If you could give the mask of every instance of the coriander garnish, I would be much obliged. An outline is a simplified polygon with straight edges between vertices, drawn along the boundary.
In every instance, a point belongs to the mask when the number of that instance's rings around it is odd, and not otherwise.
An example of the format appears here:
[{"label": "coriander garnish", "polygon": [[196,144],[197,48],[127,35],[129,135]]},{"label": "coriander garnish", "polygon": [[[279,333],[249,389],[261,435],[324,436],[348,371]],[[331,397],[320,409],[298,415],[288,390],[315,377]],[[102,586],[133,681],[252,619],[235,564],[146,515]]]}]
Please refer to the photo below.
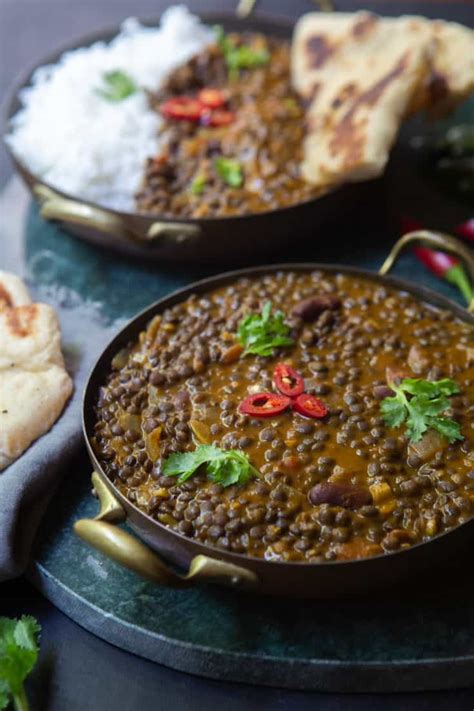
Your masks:
[{"label": "coriander garnish", "polygon": [[192,180],[190,187],[190,191],[193,195],[197,196],[202,195],[205,189],[206,185],[206,178],[202,175],[198,175]]},{"label": "coriander garnish", "polygon": [[132,78],[127,74],[120,70],[112,70],[114,71],[105,72],[102,76],[104,86],[96,90],[96,93],[103,98],[110,102],[119,102],[138,91],[138,87]]},{"label": "coriander garnish", "polygon": [[217,43],[223,54],[229,73],[230,78],[236,78],[241,69],[250,69],[259,67],[267,64],[270,58],[269,52],[264,48],[257,50],[248,45],[243,44],[237,45],[234,40],[227,35],[221,26],[215,26],[216,39]]},{"label": "coriander garnish", "polygon": [[412,442],[418,442],[429,428],[435,429],[451,443],[463,439],[459,423],[452,419],[439,416],[450,407],[449,396],[459,393],[459,388],[454,381],[447,379],[432,382],[427,380],[406,378],[402,380],[400,384],[389,383],[391,389],[395,392],[395,396],[385,398],[381,404],[381,410],[387,425],[391,427],[398,427],[405,422],[407,427],[407,434]]},{"label": "coriander garnish", "polygon": [[258,470],[253,467],[245,453],[235,450],[223,450],[213,445],[199,445],[194,452],[174,453],[164,462],[163,473],[167,476],[178,476],[178,483],[183,483],[193,475],[200,467],[205,465],[207,479],[216,483],[220,483],[225,487],[235,484],[244,484],[252,478],[260,476]]},{"label": "coriander garnish", "polygon": [[223,157],[219,157],[214,160],[214,166],[217,173],[224,182],[231,187],[237,188],[242,186],[244,181],[242,167],[238,161]]},{"label": "coriander garnish", "polygon": [[271,302],[266,302],[262,310],[261,314],[249,314],[240,322],[237,336],[238,340],[245,348],[244,355],[253,354],[264,356],[272,356],[275,348],[283,346],[290,346],[294,343],[293,339],[289,336],[290,328],[284,321],[284,315],[280,310],[271,315],[272,306]]},{"label": "coriander garnish", "polygon": [[11,700],[16,711],[28,711],[29,706],[24,687],[24,682],[36,663],[39,651],[39,635],[41,629],[36,619],[30,616],[22,616],[20,620],[0,617],[0,709],[5,709]]}]

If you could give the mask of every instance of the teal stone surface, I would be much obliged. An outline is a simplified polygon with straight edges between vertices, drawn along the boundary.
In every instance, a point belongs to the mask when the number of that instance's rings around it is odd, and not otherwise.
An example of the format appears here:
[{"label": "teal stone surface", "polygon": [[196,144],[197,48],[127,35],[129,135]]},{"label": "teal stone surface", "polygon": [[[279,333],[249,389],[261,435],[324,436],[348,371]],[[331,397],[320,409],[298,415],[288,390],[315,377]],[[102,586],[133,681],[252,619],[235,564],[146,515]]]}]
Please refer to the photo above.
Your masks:
[{"label": "teal stone surface", "polygon": [[[96,515],[98,503],[90,493],[90,465],[84,452],[70,464],[40,529],[30,575],[37,585],[60,609],[86,628],[113,644],[174,668],[213,678],[298,688],[346,691],[391,691],[467,686],[474,680],[474,605],[472,599],[473,580],[470,570],[419,594],[415,586],[403,595],[380,592],[369,599],[329,601],[323,600],[291,602],[237,593],[214,587],[179,590],[164,589],[143,581],[85,545],[72,533],[75,520]],[[30,207],[25,242],[27,270],[34,282],[72,304],[93,303],[108,323],[128,317],[180,286],[220,270],[214,267],[146,266],[92,247],[41,219],[35,206]],[[321,236],[311,245],[296,243],[291,254],[271,255],[274,260],[337,262],[377,270],[396,236],[382,224],[375,222],[355,231]],[[403,256],[395,273],[458,300],[456,289],[432,277],[411,255]]]},{"label": "teal stone surface", "polygon": [[[96,304],[106,320],[128,319],[150,304],[174,290],[204,277],[235,268],[234,263],[215,266],[168,264],[161,266],[144,264],[85,243],[53,224],[44,222],[36,206],[32,206],[28,217],[25,243],[27,268],[31,279],[39,286],[58,288],[66,287],[84,301]],[[398,235],[384,226],[368,222],[365,235],[361,230],[365,229],[358,223],[356,232],[349,226],[333,233],[316,235],[312,245],[296,241],[291,252],[272,254],[270,248],[267,263],[308,261],[345,264],[376,271],[381,265]],[[430,287],[436,291],[462,303],[458,292],[453,286],[434,277],[409,253],[401,256],[393,273],[417,284]]]},{"label": "teal stone surface", "polygon": [[174,668],[214,678],[298,688],[346,691],[393,691],[468,686],[474,678],[474,614],[472,573],[459,571],[450,581],[439,579],[429,590],[417,591],[416,583],[402,594],[384,591],[367,598],[348,600],[287,600],[233,592],[223,588],[205,587],[183,590],[166,589],[144,581],[87,546],[73,534],[73,524],[77,519],[96,516],[98,503],[90,491],[90,464],[85,456],[80,456],[70,467],[48,511],[40,532],[30,575],[39,588],[61,609],[83,626],[118,646]]}]

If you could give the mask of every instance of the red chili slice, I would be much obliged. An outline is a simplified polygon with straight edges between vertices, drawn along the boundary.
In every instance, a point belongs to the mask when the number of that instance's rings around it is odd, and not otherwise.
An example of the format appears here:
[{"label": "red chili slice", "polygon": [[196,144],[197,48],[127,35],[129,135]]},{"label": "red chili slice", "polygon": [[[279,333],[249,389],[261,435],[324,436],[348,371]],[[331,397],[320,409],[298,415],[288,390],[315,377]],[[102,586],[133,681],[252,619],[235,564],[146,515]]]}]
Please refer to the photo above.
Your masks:
[{"label": "red chili slice", "polygon": [[160,110],[163,116],[173,119],[178,120],[199,121],[207,109],[200,101],[194,98],[182,96],[169,99],[161,105]]},{"label": "red chili slice", "polygon": [[217,89],[209,88],[203,88],[198,94],[198,100],[207,107],[214,109],[224,106],[226,102],[226,98],[223,92]]},{"label": "red chili slice", "polygon": [[285,411],[291,404],[291,398],[278,394],[267,392],[251,395],[244,399],[239,407],[239,411],[243,414],[247,414],[251,416],[262,417],[272,417]]},{"label": "red chili slice", "polygon": [[301,393],[293,403],[294,410],[305,417],[320,419],[324,417],[328,414],[328,410],[321,400],[312,395],[305,393]]},{"label": "red chili slice", "polygon": [[304,380],[302,376],[290,366],[284,363],[278,363],[274,369],[273,378],[274,385],[279,392],[290,397],[295,397],[304,392]]},{"label": "red chili slice", "polygon": [[233,112],[224,110],[214,110],[211,115],[210,120],[210,126],[215,127],[225,126],[230,124],[234,122],[235,118],[235,114]]}]

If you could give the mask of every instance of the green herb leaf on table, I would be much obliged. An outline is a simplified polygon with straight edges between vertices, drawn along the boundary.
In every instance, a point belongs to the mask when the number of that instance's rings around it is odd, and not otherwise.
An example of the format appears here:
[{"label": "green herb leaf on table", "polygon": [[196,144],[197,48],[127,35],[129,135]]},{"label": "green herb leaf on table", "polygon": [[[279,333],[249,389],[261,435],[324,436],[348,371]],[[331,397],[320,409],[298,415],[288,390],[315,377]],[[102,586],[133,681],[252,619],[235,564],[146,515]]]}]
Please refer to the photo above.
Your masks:
[{"label": "green herb leaf on table", "polygon": [[194,178],[191,184],[190,189],[191,193],[196,196],[202,195],[205,189],[206,185],[206,179],[204,175],[199,175]]},{"label": "green herb leaf on table", "polygon": [[429,428],[435,429],[451,443],[463,439],[459,423],[452,419],[439,416],[451,407],[449,396],[459,393],[459,388],[455,382],[449,379],[434,381],[407,378],[402,380],[400,384],[391,383],[389,384],[395,395],[384,399],[381,404],[381,409],[386,425],[395,428],[406,422],[407,433],[411,441],[418,442]]},{"label": "green herb leaf on table", "polygon": [[127,74],[120,70],[115,70],[104,73],[102,76],[103,86],[95,91],[96,93],[103,98],[110,102],[119,102],[127,98],[138,91],[138,87],[132,78]]},{"label": "green herb leaf on table", "polygon": [[201,467],[205,465],[208,480],[221,484],[225,487],[235,484],[241,485],[247,483],[251,478],[259,476],[259,472],[250,462],[246,454],[237,450],[223,450],[213,445],[199,445],[194,452],[174,453],[164,462],[163,473],[167,476],[178,476],[178,483],[184,483]]},{"label": "green herb leaf on table", "polygon": [[236,44],[234,40],[226,34],[222,26],[215,26],[216,39],[217,43],[223,54],[229,73],[229,78],[236,78],[240,70],[245,69],[251,69],[263,66],[269,62],[270,54],[266,48],[254,49],[250,45],[240,44]]},{"label": "green herb leaf on table", "polygon": [[39,649],[39,636],[41,628],[36,620],[29,616],[22,616],[20,620],[11,619],[4,617],[0,617],[0,709],[5,708],[11,699],[17,711],[25,711],[29,708],[23,684],[25,680],[32,670],[37,660]]},{"label": "green herb leaf on table", "polygon": [[242,186],[244,181],[242,166],[238,161],[223,157],[219,157],[214,160],[214,166],[218,175],[225,183],[231,187],[237,188]]},{"label": "green herb leaf on table", "polygon": [[261,355],[266,357],[272,356],[275,348],[294,345],[293,339],[289,336],[290,328],[284,321],[284,315],[280,310],[271,315],[272,303],[267,301],[262,310],[261,314],[249,314],[240,322],[237,335],[239,341],[245,348],[244,355],[251,354]]}]

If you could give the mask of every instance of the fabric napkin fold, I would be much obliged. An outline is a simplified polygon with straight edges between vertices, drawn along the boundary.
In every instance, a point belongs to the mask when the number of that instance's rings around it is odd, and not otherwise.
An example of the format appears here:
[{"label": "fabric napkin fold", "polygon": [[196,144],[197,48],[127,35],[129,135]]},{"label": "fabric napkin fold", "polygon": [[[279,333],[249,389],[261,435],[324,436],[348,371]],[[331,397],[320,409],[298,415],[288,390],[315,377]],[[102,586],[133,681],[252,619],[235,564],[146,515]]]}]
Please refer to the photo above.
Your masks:
[{"label": "fabric napkin fold", "polygon": [[112,336],[116,328],[105,327],[85,309],[58,309],[62,332],[62,339],[67,368],[74,381],[74,391],[62,414],[50,431],[38,439],[23,455],[0,474],[0,581],[20,575],[26,567],[32,544],[39,524],[60,477],[76,475],[68,469],[68,464],[83,442],[81,422],[82,398],[88,375],[102,349]]},{"label": "fabric napkin fold", "polygon": [[[29,282],[28,287],[33,300],[50,303],[57,311],[61,325],[62,345],[68,371],[74,382],[74,391],[62,414],[50,431],[35,441],[27,451],[0,474],[0,581],[20,575],[26,567],[36,532],[43,515],[61,477],[72,476],[76,473],[69,470],[68,464],[83,442],[81,424],[82,397],[88,375],[101,351],[123,322],[117,321],[109,326],[95,304],[89,304],[76,294],[65,289],[57,291],[37,290],[34,283]],[[14,178],[0,195],[0,268],[24,277],[28,272],[25,262],[24,234],[29,200],[26,190]]]}]

